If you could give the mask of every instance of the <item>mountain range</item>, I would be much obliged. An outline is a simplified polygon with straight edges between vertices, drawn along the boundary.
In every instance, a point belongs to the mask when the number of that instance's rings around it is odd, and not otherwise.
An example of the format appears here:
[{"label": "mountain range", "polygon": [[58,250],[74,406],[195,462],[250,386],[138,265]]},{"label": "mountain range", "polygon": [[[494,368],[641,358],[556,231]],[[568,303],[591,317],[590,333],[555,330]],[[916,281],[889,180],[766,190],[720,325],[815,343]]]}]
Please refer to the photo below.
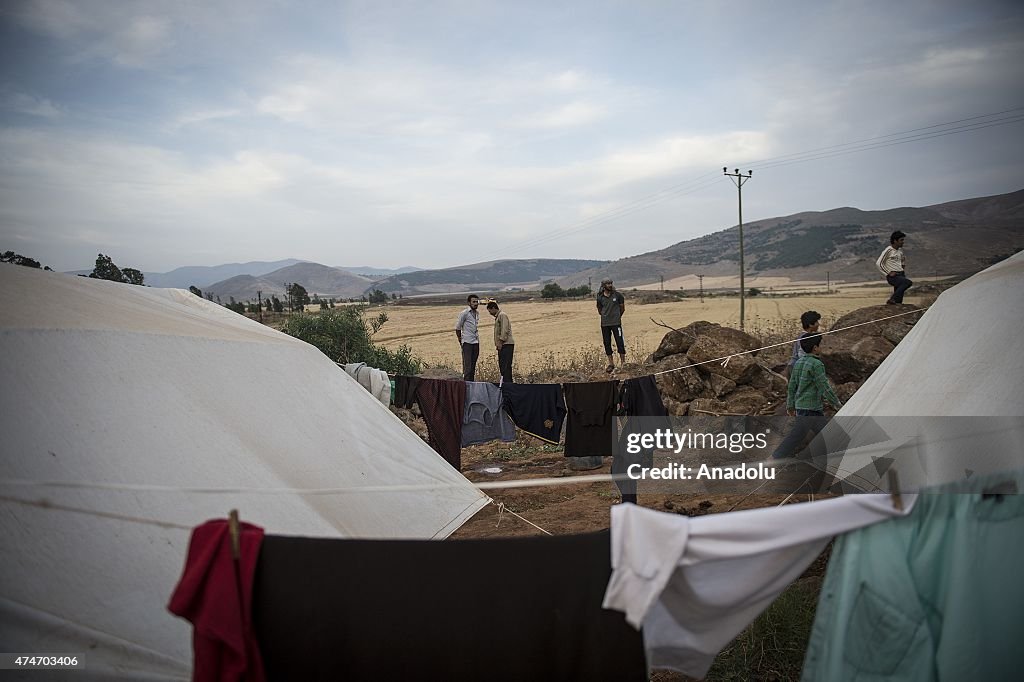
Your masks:
[{"label": "mountain range", "polygon": [[[878,279],[873,260],[887,244],[889,234],[898,228],[907,234],[908,275],[918,276],[971,274],[1024,247],[1024,190],[1010,193],[948,202],[930,206],[867,211],[850,207],[757,220],[744,224],[744,257],[747,276],[778,277],[793,281],[866,281]],[[295,282],[321,297],[357,298],[375,289],[401,295],[541,288],[545,282],[556,281],[565,288],[612,277],[620,288],[688,285],[698,274],[713,278],[736,278],[739,266],[739,228],[734,226],[716,233],[676,243],[666,248],[613,261],[565,259],[531,259],[499,260],[435,270],[423,270],[411,267],[390,269],[367,266],[339,268],[293,259],[178,268],[168,273],[145,273],[146,284],[159,287],[197,287],[224,300],[253,300],[258,294],[283,296],[286,284]]]},{"label": "mountain range", "polygon": [[[896,229],[905,232],[908,276],[957,275],[971,274],[1024,247],[1024,189],[1011,193],[949,202],[920,208],[907,207],[870,211],[847,207],[759,220],[744,224],[744,266],[748,276],[779,277],[794,281],[866,281],[880,278],[874,263]],[[713,277],[739,277],[739,227],[735,227],[650,252],[617,260],[608,265],[575,273],[559,280],[561,286],[574,286],[607,277],[614,279],[618,288],[656,285],[663,277],[666,287],[671,280],[692,279],[698,274]]]}]

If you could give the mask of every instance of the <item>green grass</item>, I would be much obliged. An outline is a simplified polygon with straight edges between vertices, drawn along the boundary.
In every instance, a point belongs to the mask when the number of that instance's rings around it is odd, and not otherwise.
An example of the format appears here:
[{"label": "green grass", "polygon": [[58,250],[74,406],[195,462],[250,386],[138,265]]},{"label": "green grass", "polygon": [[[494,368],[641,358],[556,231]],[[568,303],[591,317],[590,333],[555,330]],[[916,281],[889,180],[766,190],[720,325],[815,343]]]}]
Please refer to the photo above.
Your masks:
[{"label": "green grass", "polygon": [[821,577],[809,577],[797,581],[788,588],[745,630],[725,649],[717,657],[706,678],[708,682],[731,680],[796,680],[800,678],[821,585]]}]

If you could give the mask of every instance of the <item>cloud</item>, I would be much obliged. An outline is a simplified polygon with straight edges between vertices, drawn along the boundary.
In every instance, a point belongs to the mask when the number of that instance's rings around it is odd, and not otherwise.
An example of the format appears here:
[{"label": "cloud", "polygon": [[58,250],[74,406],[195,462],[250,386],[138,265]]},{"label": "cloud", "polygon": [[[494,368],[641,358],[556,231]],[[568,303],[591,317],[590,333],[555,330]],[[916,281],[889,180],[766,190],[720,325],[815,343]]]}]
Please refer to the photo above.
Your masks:
[{"label": "cloud", "polygon": [[209,122],[232,118],[241,115],[243,110],[235,108],[196,110],[180,114],[166,127],[170,130],[177,131],[183,128],[204,124]]},{"label": "cloud", "polygon": [[48,99],[20,92],[4,94],[0,99],[0,108],[10,112],[38,117],[46,119],[56,119],[61,116],[61,110]]},{"label": "cloud", "polygon": [[149,66],[156,56],[163,55],[174,46],[174,19],[163,11],[175,12],[173,8],[154,5],[162,14],[132,12],[141,5],[126,6],[122,3],[95,1],[83,4],[65,0],[33,0],[22,5],[12,12],[15,19],[32,31],[58,39],[73,53],[72,59],[78,61],[99,58],[122,67],[140,68]]},{"label": "cloud", "polygon": [[524,127],[553,128],[574,128],[590,124],[607,117],[607,110],[605,106],[586,102],[577,101],[559,107],[551,111],[539,114],[535,119],[524,123]]}]

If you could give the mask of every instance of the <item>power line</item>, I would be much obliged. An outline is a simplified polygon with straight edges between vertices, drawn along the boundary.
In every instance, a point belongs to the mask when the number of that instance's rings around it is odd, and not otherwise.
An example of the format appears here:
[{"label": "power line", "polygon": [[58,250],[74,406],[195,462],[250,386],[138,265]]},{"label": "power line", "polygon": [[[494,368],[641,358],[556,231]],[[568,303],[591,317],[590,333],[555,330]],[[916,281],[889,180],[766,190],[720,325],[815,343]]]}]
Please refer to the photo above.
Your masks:
[{"label": "power line", "polygon": [[1024,114],[1022,114],[993,121],[978,122],[941,131],[934,131],[930,133],[920,133],[882,142],[866,144],[848,149],[837,150],[832,152],[816,153],[803,157],[777,161],[772,163],[750,164],[753,168],[761,170],[768,168],[778,167],[839,156],[847,154],[883,148],[966,132],[1024,121]]},{"label": "power line", "polygon": [[[838,144],[778,156],[740,164],[745,167],[760,170],[820,160],[844,155],[916,142],[993,127],[1007,125],[1024,121],[1024,106],[1004,110]],[[716,170],[665,188],[568,226],[541,236],[524,240],[503,249],[486,254],[488,257],[512,254],[548,243],[636,213],[669,199],[685,196],[717,184],[719,177]]]}]

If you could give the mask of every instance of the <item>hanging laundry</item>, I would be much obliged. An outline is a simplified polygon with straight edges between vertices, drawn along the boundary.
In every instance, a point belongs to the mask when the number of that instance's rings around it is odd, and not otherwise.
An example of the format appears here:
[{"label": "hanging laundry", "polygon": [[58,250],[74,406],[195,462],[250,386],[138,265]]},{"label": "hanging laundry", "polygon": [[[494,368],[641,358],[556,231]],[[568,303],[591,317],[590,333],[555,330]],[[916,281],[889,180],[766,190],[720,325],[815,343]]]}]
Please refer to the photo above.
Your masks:
[{"label": "hanging laundry", "polygon": [[[630,453],[626,448],[628,436],[645,433],[653,433],[656,429],[670,429],[670,421],[655,380],[652,375],[622,380],[618,395],[619,433],[612,464],[612,475],[626,476],[630,466],[637,465],[647,468],[653,467],[653,448],[643,449],[636,453]],[[615,480],[623,501],[636,503],[637,482],[629,478]]]},{"label": "hanging laundry", "polygon": [[461,446],[462,418],[465,406],[466,382],[458,380],[422,379],[416,394],[423,418],[428,430],[429,445],[457,470],[461,470]]},{"label": "hanging laundry", "polygon": [[1024,582],[1020,577],[1024,556],[1024,495],[1024,471],[1013,474],[971,478],[967,483],[974,492],[990,486],[992,493],[966,492],[964,483],[937,488],[921,493],[910,515],[851,533],[836,541],[822,588],[803,670],[802,680],[873,679],[900,680],[1018,680],[1024,667],[1024,616]]},{"label": "hanging laundry", "polygon": [[511,442],[515,440],[515,427],[510,418],[502,408],[502,393],[498,386],[489,382],[466,382],[466,393],[461,438],[462,447],[483,443],[498,439],[504,442]]},{"label": "hanging laundry", "polygon": [[527,433],[549,443],[556,444],[560,443],[562,427],[566,412],[561,384],[512,384],[506,383],[501,386],[504,407],[516,426]]},{"label": "hanging laundry", "polygon": [[263,528],[247,523],[240,523],[240,558],[237,565],[232,555],[231,541],[227,520],[212,520],[195,528],[192,532],[184,571],[168,605],[168,610],[193,623],[193,682],[219,682],[224,680],[261,682],[266,678],[252,623],[252,600],[254,577],[264,535]]},{"label": "hanging laundry", "polygon": [[416,401],[416,395],[421,379],[415,376],[397,375],[395,378],[395,394],[394,403],[396,407],[411,409]]},{"label": "hanging laundry", "polygon": [[372,679],[469,681],[578,680],[647,680],[641,635],[627,625],[621,614],[601,609],[602,595],[611,571],[608,531],[584,535],[453,541],[343,540],[269,536],[264,540],[255,590],[255,626],[270,679],[321,680],[365,680]]},{"label": "hanging laundry", "polygon": [[[673,669],[698,678],[704,677],[718,652],[727,645],[815,560],[833,536],[906,513],[895,510],[888,495],[861,494],[815,502],[689,518],[681,515],[659,512],[627,503],[611,508],[613,572],[604,601],[605,607],[625,612],[628,623],[642,629],[649,666]],[[904,505],[913,505],[914,495],[904,495]]]},{"label": "hanging laundry", "polygon": [[563,388],[568,415],[566,430],[565,457],[600,457],[613,455],[615,443],[615,421],[613,415],[616,403],[617,380],[602,382],[564,384]]},{"label": "hanging laundry", "polygon": [[363,363],[349,363],[344,366],[345,371],[366,389],[379,401],[386,406],[390,405],[390,380],[386,371],[373,368]]}]

